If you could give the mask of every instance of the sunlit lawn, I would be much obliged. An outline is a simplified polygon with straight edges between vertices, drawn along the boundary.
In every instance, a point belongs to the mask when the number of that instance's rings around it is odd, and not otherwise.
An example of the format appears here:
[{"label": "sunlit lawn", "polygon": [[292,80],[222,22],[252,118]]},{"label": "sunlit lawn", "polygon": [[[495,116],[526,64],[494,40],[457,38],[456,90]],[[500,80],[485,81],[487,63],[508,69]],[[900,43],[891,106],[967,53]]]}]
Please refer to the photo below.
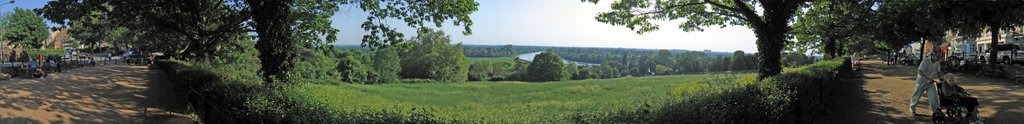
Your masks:
[{"label": "sunlit lawn", "polygon": [[[527,123],[534,122],[567,122],[570,115],[579,112],[601,112],[632,108],[649,103],[658,103],[673,94],[673,90],[682,85],[679,89],[685,90],[698,88],[708,84],[696,83],[711,77],[721,77],[726,75],[717,74],[715,75],[683,75],[640,77],[628,77],[612,79],[585,80],[537,83],[525,82],[479,82],[457,83],[395,84],[372,85],[350,84],[335,85],[319,84],[301,84],[296,91],[310,100],[324,102],[334,109],[352,111],[360,109],[372,110],[413,109],[411,108],[434,110],[433,114],[442,118],[491,122]],[[745,74],[738,77],[753,77],[753,74]]]}]

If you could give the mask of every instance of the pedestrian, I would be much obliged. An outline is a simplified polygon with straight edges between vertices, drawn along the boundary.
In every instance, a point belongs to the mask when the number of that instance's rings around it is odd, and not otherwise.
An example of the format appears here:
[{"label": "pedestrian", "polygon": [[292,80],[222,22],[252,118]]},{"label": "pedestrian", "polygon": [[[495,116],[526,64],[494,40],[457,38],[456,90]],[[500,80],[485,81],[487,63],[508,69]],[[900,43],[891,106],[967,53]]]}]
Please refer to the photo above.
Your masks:
[{"label": "pedestrian", "polygon": [[36,69],[38,66],[38,62],[34,59],[29,59],[28,64],[28,71],[27,69],[28,74],[33,74]]},{"label": "pedestrian", "polygon": [[53,69],[50,71],[55,71],[59,72],[57,68],[57,63],[52,59],[48,61],[48,63],[51,69]]},{"label": "pedestrian", "polygon": [[106,60],[105,64],[110,61],[112,60],[112,52],[110,51],[108,51],[106,55]]},{"label": "pedestrian", "polygon": [[917,70],[918,74],[915,83],[915,89],[910,102],[909,108],[912,115],[916,115],[916,104],[920,98],[922,93],[927,93],[928,97],[928,103],[930,104],[930,108],[933,112],[937,112],[939,103],[937,98],[938,98],[935,87],[932,83],[936,79],[938,79],[939,74],[940,70],[939,65],[940,65],[939,56],[935,51],[931,54],[926,56],[921,62]]}]

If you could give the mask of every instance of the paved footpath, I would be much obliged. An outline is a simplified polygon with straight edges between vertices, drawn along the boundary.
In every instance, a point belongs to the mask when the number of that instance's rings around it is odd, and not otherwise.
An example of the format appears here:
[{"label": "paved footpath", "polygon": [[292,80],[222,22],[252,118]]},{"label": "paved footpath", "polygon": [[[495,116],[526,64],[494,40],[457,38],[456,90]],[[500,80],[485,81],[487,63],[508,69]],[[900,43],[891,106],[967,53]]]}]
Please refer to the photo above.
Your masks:
[{"label": "paved footpath", "polygon": [[150,69],[145,66],[109,65],[111,66],[87,67],[75,69],[62,73],[52,74],[45,78],[37,79],[17,78],[0,82],[0,123],[36,123],[40,124],[61,123],[172,123],[180,122],[192,123],[188,116],[182,113],[187,109],[184,101],[170,89],[163,71]]},{"label": "paved footpath", "polygon": [[[914,90],[914,81],[916,77],[916,66],[886,65],[879,61],[864,61],[863,72],[863,77],[854,82],[861,88],[849,92],[855,97],[841,99],[840,103],[851,103],[844,107],[836,109],[842,114],[833,120],[837,123],[896,123],[900,124],[911,123],[930,123],[930,115],[923,115],[923,113],[932,113],[928,110],[927,95],[923,96],[917,106],[917,112],[922,115],[911,115],[909,108],[909,100]],[[1024,84],[1014,83],[1008,80],[990,78],[968,74],[957,74],[958,83],[975,97],[979,98],[980,105],[979,110],[986,123],[1005,124],[1015,124],[1024,123]]]}]

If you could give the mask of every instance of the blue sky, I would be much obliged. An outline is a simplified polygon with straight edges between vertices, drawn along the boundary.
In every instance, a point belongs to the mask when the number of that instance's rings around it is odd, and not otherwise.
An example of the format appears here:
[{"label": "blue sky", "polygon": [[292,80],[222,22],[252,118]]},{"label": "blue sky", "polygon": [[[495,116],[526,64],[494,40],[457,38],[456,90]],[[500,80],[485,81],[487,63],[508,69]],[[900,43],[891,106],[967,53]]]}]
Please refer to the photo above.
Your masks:
[{"label": "blue sky", "polygon": [[[606,0],[598,4],[584,3],[577,0],[477,0],[480,4],[478,11],[474,12],[471,16],[475,24],[471,27],[474,31],[472,35],[465,36],[461,34],[461,28],[449,25],[443,27],[446,33],[452,35],[453,41],[466,44],[499,45],[509,44],[520,45],[565,46],[627,48],[646,48],[727,51],[742,50],[751,52],[756,51],[755,42],[756,38],[751,30],[744,27],[732,26],[721,29],[716,27],[707,29],[703,32],[684,32],[678,29],[677,25],[680,21],[660,21],[660,30],[639,35],[623,26],[614,26],[598,22],[593,18],[597,13],[609,10],[610,1]],[[360,44],[361,38],[365,33],[359,26],[365,19],[366,13],[359,9],[357,5],[343,5],[341,10],[331,19],[335,22],[331,26],[340,30],[339,39],[335,44]],[[10,12],[14,7],[29,8],[41,8],[47,0],[19,0],[12,4],[0,6],[0,12]],[[405,30],[406,36],[414,36],[414,30],[407,28],[396,19],[392,25]]]}]

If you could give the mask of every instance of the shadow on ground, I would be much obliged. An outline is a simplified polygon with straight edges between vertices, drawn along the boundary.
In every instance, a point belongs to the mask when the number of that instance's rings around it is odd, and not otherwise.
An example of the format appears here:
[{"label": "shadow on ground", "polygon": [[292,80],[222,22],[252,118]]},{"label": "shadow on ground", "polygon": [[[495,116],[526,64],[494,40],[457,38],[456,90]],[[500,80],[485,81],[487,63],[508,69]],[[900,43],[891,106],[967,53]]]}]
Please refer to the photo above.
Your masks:
[{"label": "shadow on ground", "polygon": [[0,123],[158,123],[170,117],[181,117],[185,109],[183,103],[169,87],[162,71],[150,69],[144,66],[115,66],[90,67],[75,69],[67,72],[54,74],[40,79],[14,79],[6,81],[0,81],[0,117]]},{"label": "shadow on ground", "polygon": [[[914,80],[916,76],[916,68],[912,66],[890,65],[885,65],[878,61],[865,61],[861,78],[848,79],[844,88],[835,91],[845,98],[836,98],[834,102],[845,103],[831,108],[832,114],[826,119],[833,123],[930,123],[930,117],[920,113],[932,113],[928,109],[927,96],[922,97],[917,106],[918,115],[914,116],[909,111],[909,101],[914,89]],[[980,100],[979,112],[986,123],[1017,123],[1024,122],[1024,89],[1021,85],[1010,83],[1012,81],[969,75],[963,75],[958,74],[959,84]]]}]

